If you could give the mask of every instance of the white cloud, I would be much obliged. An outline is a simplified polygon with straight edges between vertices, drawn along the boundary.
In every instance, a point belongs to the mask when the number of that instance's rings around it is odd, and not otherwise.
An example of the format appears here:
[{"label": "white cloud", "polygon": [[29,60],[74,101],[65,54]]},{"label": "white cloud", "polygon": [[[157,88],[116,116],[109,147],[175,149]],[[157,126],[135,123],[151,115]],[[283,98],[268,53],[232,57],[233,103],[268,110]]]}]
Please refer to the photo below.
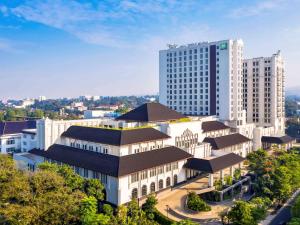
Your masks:
[{"label": "white cloud", "polygon": [[[54,28],[63,30],[75,36],[85,42],[98,45],[118,47],[132,47],[134,41],[129,37],[135,37],[134,34],[139,35],[139,40],[143,39],[143,36],[147,36],[148,29],[141,25],[141,20],[151,21],[152,25],[168,19],[172,22],[177,22],[174,18],[176,13],[181,13],[192,8],[198,1],[190,0],[185,1],[175,0],[158,0],[154,1],[150,0],[137,1],[131,0],[123,0],[117,3],[109,1],[109,6],[106,1],[100,1],[96,4],[88,3],[83,3],[79,1],[57,0],[47,0],[43,1],[37,0],[31,0],[23,3],[14,8],[8,9],[6,8],[1,10],[2,13],[10,14],[26,20],[43,24]],[[113,24],[122,24],[122,29],[110,25]]]},{"label": "white cloud", "polygon": [[258,2],[251,5],[249,5],[233,9],[229,14],[228,16],[233,18],[248,17],[249,17],[261,14],[277,8],[281,7],[282,3],[282,0],[261,0],[263,1],[258,1]]}]

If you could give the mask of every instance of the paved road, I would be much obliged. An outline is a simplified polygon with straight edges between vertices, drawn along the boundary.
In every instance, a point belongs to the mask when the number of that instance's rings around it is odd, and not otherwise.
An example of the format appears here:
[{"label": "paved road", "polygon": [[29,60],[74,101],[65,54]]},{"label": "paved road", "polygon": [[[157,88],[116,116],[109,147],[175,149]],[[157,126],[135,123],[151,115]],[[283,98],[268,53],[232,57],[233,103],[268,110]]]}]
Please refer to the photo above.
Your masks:
[{"label": "paved road", "polygon": [[291,213],[290,210],[291,206],[290,205],[286,205],[288,206],[285,206],[279,214],[273,219],[269,225],[280,225],[285,224],[290,221],[291,217]]}]

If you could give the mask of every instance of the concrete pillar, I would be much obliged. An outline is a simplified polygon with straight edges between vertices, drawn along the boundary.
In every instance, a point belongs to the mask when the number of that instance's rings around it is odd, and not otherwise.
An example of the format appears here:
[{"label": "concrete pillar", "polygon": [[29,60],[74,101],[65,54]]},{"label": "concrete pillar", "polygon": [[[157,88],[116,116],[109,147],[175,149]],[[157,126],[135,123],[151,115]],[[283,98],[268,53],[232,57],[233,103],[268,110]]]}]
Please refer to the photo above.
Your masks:
[{"label": "concrete pillar", "polygon": [[223,192],[220,192],[220,201],[223,201]]},{"label": "concrete pillar", "polygon": [[213,187],[214,185],[214,178],[213,174],[209,174],[208,181],[208,185],[209,187]]},{"label": "concrete pillar", "polygon": [[224,171],[222,169],[220,172],[220,179],[222,183],[223,185],[224,183]]},{"label": "concrete pillar", "polygon": [[232,165],[230,168],[230,176],[233,177],[234,173],[234,167]]}]

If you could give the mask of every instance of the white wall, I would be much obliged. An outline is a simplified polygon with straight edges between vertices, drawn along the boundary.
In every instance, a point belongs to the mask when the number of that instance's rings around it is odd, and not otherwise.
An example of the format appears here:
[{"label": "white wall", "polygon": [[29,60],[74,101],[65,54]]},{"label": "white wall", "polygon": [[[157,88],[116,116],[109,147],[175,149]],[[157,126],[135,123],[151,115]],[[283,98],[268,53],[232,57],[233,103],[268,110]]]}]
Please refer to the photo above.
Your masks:
[{"label": "white wall", "polygon": [[[0,136],[0,154],[5,154],[12,151],[9,151],[9,148],[14,148],[16,152],[21,150],[21,138],[22,134],[20,133],[17,134],[12,134],[4,135]],[[15,142],[12,144],[8,144],[7,141],[9,140],[13,140]]]}]

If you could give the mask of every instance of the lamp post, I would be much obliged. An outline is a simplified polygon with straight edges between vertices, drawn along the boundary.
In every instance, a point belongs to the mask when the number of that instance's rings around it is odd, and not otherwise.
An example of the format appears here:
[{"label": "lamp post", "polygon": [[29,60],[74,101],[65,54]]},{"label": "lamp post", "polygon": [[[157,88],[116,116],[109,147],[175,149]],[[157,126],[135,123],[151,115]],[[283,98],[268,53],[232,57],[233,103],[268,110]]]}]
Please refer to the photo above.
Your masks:
[{"label": "lamp post", "polygon": [[166,205],[167,211],[167,218],[170,218],[168,217],[169,211],[169,205]]}]

